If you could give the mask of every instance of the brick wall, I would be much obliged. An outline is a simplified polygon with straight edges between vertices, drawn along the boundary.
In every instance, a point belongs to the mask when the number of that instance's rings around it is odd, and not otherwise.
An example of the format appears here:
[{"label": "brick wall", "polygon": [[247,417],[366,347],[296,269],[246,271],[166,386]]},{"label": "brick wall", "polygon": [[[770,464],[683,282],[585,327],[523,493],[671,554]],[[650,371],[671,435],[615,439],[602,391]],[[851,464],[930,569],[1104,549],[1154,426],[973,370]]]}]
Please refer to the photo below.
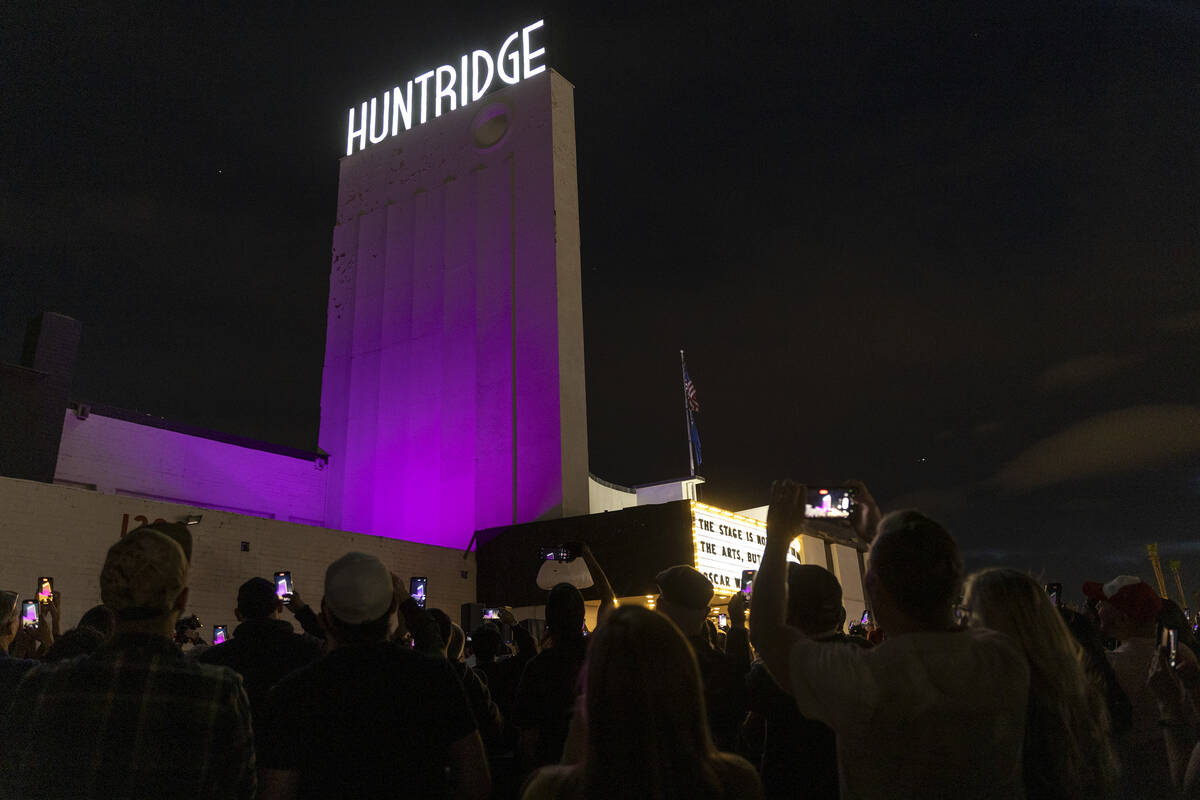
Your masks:
[{"label": "brick wall", "polygon": [[[209,639],[213,624],[237,625],[233,612],[238,585],[255,574],[270,579],[274,570],[291,570],[297,591],[316,608],[321,598],[324,570],[331,561],[352,550],[374,554],[405,581],[412,575],[428,575],[429,606],[443,608],[457,622],[460,604],[476,600],[475,554],[464,560],[459,550],[285,522],[9,478],[0,478],[0,588],[16,591],[24,598],[33,598],[37,577],[51,575],[64,598],[64,628],[73,626],[87,609],[100,602],[99,575],[107,548],[120,537],[124,524],[131,530],[142,522],[134,517],[180,521],[189,514],[203,514],[202,521],[191,528],[194,537],[188,613],[198,613]],[[249,553],[241,550],[242,541],[249,542]]]}]

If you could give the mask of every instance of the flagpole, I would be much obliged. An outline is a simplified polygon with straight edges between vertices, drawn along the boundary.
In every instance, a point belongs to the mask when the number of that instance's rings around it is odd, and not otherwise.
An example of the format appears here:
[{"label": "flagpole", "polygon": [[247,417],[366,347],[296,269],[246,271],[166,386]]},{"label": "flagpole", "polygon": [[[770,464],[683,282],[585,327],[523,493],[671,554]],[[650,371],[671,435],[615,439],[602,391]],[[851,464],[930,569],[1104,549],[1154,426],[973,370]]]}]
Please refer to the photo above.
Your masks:
[{"label": "flagpole", "polygon": [[695,478],[695,460],[692,441],[692,425],[691,412],[686,385],[687,380],[686,375],[686,366],[683,349],[680,350],[681,364],[681,378],[683,390],[685,417],[685,431],[689,456],[690,477]]}]

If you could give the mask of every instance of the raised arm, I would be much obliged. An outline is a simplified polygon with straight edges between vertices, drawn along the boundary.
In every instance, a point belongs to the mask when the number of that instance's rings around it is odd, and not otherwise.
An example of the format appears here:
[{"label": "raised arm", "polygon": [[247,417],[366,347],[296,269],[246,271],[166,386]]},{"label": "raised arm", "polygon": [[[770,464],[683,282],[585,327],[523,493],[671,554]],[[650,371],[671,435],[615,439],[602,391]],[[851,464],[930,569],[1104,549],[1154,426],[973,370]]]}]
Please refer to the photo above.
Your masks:
[{"label": "raised arm", "polygon": [[1189,714],[1187,699],[1191,699],[1194,707],[1200,695],[1200,666],[1188,647],[1182,645],[1178,650],[1178,668],[1173,670],[1168,664],[1165,649],[1159,648],[1152,662],[1147,684],[1158,701],[1160,724],[1163,730],[1171,776],[1176,789],[1182,789],[1184,798],[1200,798],[1200,748],[1191,719],[1198,709],[1193,708]]},{"label": "raised arm", "polygon": [[589,546],[585,543],[582,550],[582,556],[592,576],[600,598],[600,606],[597,613],[597,629],[605,621],[617,603],[615,594],[604,572]]},{"label": "raised arm", "polygon": [[788,549],[797,534],[799,522],[802,518],[805,487],[789,480],[775,482],[772,486],[767,521],[766,547],[755,580],[752,600],[753,604],[750,629],[751,640],[778,684],[785,692],[792,693],[788,666],[789,655],[794,644],[806,638],[802,632],[786,625],[786,610],[787,594],[786,582]]}]

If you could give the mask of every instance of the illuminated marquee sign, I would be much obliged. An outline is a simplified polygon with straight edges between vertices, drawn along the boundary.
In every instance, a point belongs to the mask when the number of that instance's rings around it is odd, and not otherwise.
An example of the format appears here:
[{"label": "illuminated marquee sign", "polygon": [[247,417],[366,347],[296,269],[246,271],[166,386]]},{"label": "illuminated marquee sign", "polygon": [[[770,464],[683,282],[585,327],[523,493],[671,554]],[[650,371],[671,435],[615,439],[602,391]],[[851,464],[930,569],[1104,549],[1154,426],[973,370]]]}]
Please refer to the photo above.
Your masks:
[{"label": "illuminated marquee sign", "polygon": [[512,85],[546,71],[546,64],[533,62],[546,56],[545,47],[531,48],[531,35],[545,26],[543,19],[510,34],[504,41],[495,58],[485,49],[462,55],[457,65],[445,65],[429,70],[381,95],[362,102],[360,106],[349,108],[347,156],[354,154],[356,141],[360,151],[389,137],[427,122],[431,114],[435,118],[480,99],[486,94],[496,78],[504,84]]},{"label": "illuminated marquee sign", "polygon": [[[711,581],[718,595],[730,595],[741,588],[741,574],[744,569],[758,569],[765,544],[766,528],[762,521],[726,511],[694,501],[692,507],[695,567]],[[789,561],[802,563],[795,541],[789,549]]]}]

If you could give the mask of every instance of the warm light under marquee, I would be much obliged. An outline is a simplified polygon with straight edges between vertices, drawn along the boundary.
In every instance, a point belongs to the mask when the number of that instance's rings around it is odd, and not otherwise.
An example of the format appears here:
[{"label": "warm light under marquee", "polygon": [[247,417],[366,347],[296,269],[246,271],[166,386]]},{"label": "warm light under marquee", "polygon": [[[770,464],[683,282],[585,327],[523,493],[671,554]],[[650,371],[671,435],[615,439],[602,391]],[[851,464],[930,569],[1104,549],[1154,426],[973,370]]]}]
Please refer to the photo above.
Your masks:
[{"label": "warm light under marquee", "polygon": [[[758,568],[765,545],[766,527],[762,521],[693,501],[692,508],[695,567],[713,582],[717,596],[729,596],[741,588],[742,570]],[[797,546],[794,542],[789,549],[789,561],[803,563]]]},{"label": "warm light under marquee", "polygon": [[531,35],[544,27],[544,20],[539,20],[511,34],[505,39],[495,58],[487,50],[477,50],[461,56],[457,65],[445,65],[429,70],[381,95],[362,102],[359,107],[350,107],[347,140],[347,157],[355,153],[355,142],[359,151],[413,127],[427,122],[431,115],[435,118],[479,100],[486,94],[496,78],[504,84],[512,85],[546,71],[546,63],[533,63],[546,56],[545,47],[531,48]]}]

